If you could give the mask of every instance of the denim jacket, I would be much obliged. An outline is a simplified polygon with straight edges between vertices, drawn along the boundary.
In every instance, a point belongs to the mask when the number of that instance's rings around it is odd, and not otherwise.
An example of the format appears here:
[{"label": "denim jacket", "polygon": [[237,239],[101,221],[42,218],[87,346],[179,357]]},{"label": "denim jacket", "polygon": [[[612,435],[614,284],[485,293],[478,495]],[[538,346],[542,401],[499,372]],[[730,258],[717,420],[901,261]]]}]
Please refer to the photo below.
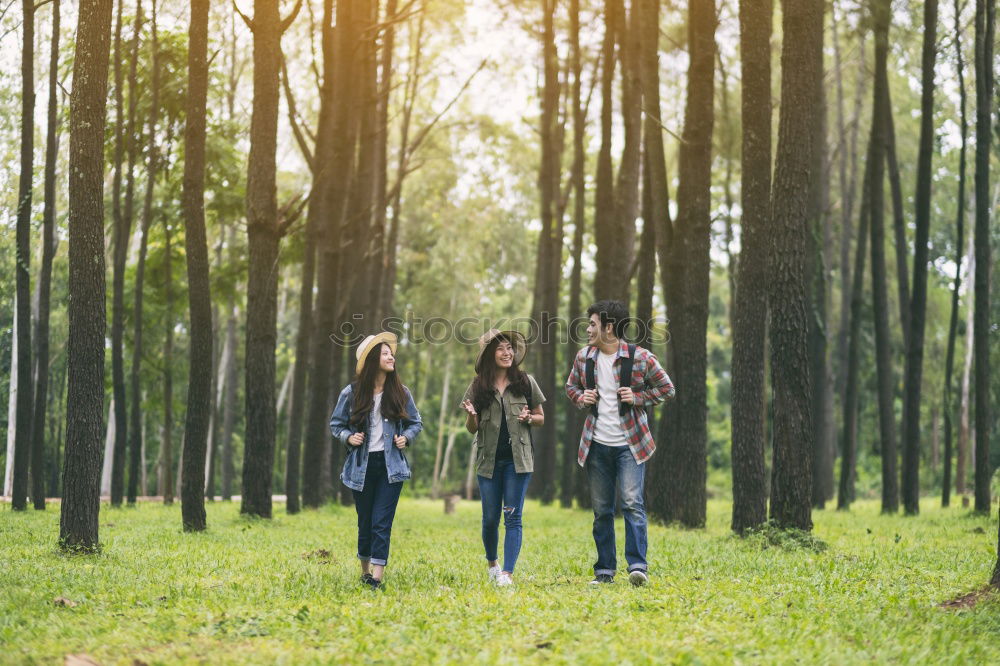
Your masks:
[{"label": "denim jacket", "polygon": [[[369,453],[369,437],[361,446],[353,446],[348,443],[348,438],[360,429],[349,423],[353,402],[353,384],[349,384],[341,391],[330,422],[332,436],[346,446],[348,451],[341,476],[342,482],[349,488],[359,491],[363,490]],[[397,448],[393,442],[394,436],[399,435],[406,437],[408,447],[422,429],[422,421],[409,390],[404,388],[407,396],[406,417],[398,421],[390,421],[373,410],[369,413],[366,435],[371,433],[375,418],[384,418],[383,433],[386,469],[389,483],[398,483],[411,478],[410,466],[403,451]]]}]

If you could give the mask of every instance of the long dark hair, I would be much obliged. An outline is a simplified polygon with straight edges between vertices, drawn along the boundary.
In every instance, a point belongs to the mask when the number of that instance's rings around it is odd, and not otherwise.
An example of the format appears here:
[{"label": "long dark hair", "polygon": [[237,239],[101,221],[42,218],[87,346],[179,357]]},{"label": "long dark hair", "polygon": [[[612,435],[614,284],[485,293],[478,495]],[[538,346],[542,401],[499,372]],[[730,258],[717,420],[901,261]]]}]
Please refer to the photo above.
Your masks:
[{"label": "long dark hair", "polygon": [[[490,404],[493,398],[495,380],[498,369],[495,358],[496,350],[502,340],[514,344],[507,336],[501,335],[493,339],[488,345],[482,356],[482,360],[473,384],[472,397],[472,402],[476,412],[481,414]],[[510,390],[514,393],[530,400],[531,392],[531,385],[527,374],[519,368],[515,352],[511,367],[507,371]]]},{"label": "long dark hair", "polygon": [[[382,347],[387,343],[381,343],[369,352],[361,371],[353,383],[354,397],[350,422],[354,427],[364,428],[374,404],[375,379],[379,371]],[[381,402],[381,415],[393,421],[407,417],[407,398],[406,391],[395,370],[386,373]]]}]

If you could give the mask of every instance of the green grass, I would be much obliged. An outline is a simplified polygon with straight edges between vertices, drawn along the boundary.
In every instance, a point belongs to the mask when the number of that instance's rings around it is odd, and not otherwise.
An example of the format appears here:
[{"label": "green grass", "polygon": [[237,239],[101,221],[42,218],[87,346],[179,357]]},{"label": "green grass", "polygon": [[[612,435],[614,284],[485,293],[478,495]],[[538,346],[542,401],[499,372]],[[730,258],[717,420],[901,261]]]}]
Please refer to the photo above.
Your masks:
[{"label": "green grass", "polygon": [[[353,508],[333,507],[288,517],[280,506],[273,522],[240,519],[236,505],[217,503],[209,506],[210,531],[199,535],[180,532],[180,506],[141,505],[138,509],[101,509],[101,555],[68,557],[57,551],[58,508],[19,514],[0,508],[0,663],[60,663],[65,655],[85,653],[103,663],[359,663],[364,662],[507,663],[545,661],[581,663],[855,663],[871,661],[905,663],[1000,663],[1000,602],[991,599],[965,611],[942,610],[936,604],[984,585],[996,558],[996,519],[971,516],[963,509],[941,510],[928,498],[918,519],[879,516],[876,503],[859,503],[849,515],[826,510],[814,514],[819,545],[808,539],[785,539],[763,532],[743,541],[728,535],[729,503],[712,501],[707,530],[650,527],[651,586],[633,590],[622,575],[613,586],[587,587],[594,555],[589,513],[527,504],[525,538],[514,589],[496,589],[486,584],[477,503],[462,503],[456,515],[444,516],[440,502],[404,498],[397,515],[385,590],[376,594],[359,586]],[[56,606],[57,596],[72,600],[76,606]]]}]

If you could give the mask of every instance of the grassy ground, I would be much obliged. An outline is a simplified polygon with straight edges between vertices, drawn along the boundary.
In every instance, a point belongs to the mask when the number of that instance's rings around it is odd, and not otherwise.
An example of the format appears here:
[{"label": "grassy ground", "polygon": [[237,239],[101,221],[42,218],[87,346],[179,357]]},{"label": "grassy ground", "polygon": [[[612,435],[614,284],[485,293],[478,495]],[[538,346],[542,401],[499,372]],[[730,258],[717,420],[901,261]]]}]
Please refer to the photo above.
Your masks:
[{"label": "grassy ground", "polygon": [[762,534],[743,541],[728,534],[729,505],[720,501],[709,504],[709,528],[695,531],[658,527],[650,528],[651,586],[633,590],[622,575],[612,586],[587,587],[593,556],[589,513],[529,504],[525,511],[526,534],[514,589],[496,589],[486,584],[475,502],[461,504],[456,515],[444,516],[440,502],[404,499],[398,512],[385,591],[374,593],[358,585],[353,508],[331,507],[290,518],[280,506],[273,522],[242,520],[234,504],[209,505],[210,532],[183,535],[179,506],[141,505],[139,509],[101,509],[103,553],[97,556],[64,556],[57,552],[58,508],[15,515],[4,505],[0,514],[0,663],[59,663],[66,654],[87,654],[102,663],[341,663],[380,662],[504,663],[546,661],[582,663],[856,663],[869,661],[911,663],[1000,663],[1000,602],[987,600],[968,610],[942,610],[936,604],[983,585],[996,558],[996,520],[970,516],[965,509],[942,510],[928,499],[919,518],[881,517],[875,503],[859,503],[851,514],[816,512],[816,534],[828,548],[792,541],[772,545]]}]

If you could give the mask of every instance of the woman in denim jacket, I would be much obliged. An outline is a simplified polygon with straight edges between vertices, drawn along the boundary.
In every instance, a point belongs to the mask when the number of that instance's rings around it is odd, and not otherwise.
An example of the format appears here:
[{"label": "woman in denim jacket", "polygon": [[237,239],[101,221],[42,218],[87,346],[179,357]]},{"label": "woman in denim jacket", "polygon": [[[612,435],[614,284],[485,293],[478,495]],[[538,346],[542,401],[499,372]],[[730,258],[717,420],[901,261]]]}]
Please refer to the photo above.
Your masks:
[{"label": "woman in denim jacket", "polygon": [[[479,339],[480,352],[476,362],[476,377],[467,389],[462,404],[466,414],[466,428],[476,435],[476,458],[478,479],[482,501],[482,536],[488,567],[488,578],[501,586],[512,585],[513,573],[522,543],[522,513],[526,491],[533,469],[533,445],[531,428],[544,424],[544,415],[541,404],[546,400],[534,379],[518,367],[527,352],[524,337],[515,331],[502,331],[491,329]],[[503,570],[499,567],[497,555],[501,511],[504,518],[505,529]]]},{"label": "woman in denim jacket", "polygon": [[340,393],[330,424],[332,435],[346,446],[348,451],[341,476],[342,482],[352,490],[358,517],[358,556],[362,569],[361,581],[373,589],[380,589],[384,569],[388,558],[392,524],[403,484],[411,475],[404,449],[411,444],[422,428],[422,422],[409,390],[401,383],[395,370],[396,336],[389,332],[366,337],[357,350],[356,379]]}]

